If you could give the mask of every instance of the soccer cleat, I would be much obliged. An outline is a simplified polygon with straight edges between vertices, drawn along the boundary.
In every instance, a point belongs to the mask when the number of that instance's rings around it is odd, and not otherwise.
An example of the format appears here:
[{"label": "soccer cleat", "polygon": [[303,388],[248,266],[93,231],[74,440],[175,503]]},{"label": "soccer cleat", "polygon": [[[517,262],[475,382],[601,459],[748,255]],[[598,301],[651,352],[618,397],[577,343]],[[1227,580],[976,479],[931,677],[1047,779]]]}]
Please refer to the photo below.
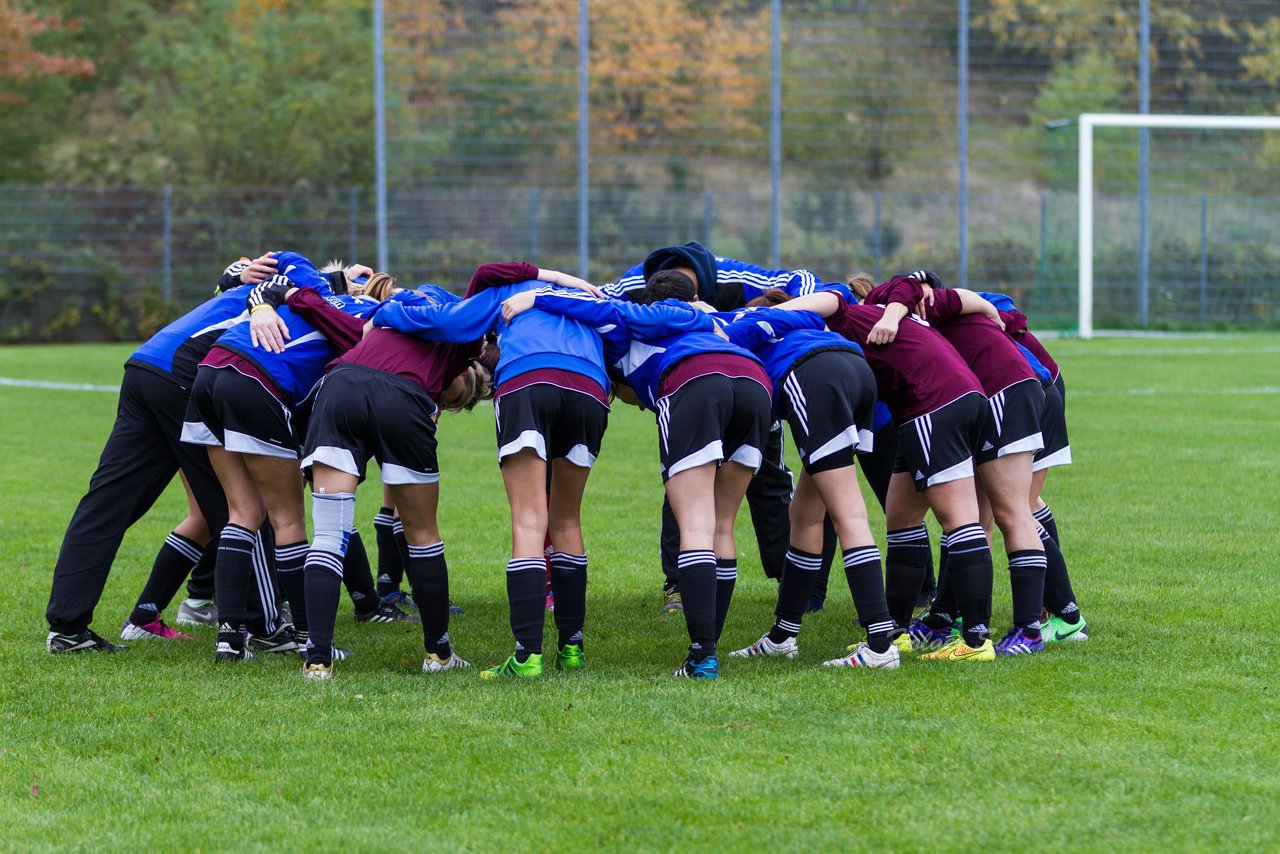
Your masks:
[{"label": "soccer cleat", "polygon": [[128,647],[107,641],[88,628],[73,634],[67,634],[50,631],[46,640],[46,650],[52,654],[91,652],[106,652],[110,653],[126,651]]},{"label": "soccer cleat", "polygon": [[808,602],[805,609],[805,614],[816,613],[822,612],[824,610],[825,600],[815,597],[811,597]]},{"label": "soccer cleat", "polygon": [[796,638],[792,636],[779,643],[772,642],[766,634],[750,646],[730,652],[729,657],[747,658],[761,656],[783,657],[789,660],[797,657],[799,652]]},{"label": "soccer cleat", "polygon": [[924,650],[941,648],[952,641],[958,634],[955,629],[950,628],[944,629],[934,629],[918,619],[914,619],[908,628],[906,634],[914,648]]},{"label": "soccer cleat", "polygon": [[906,653],[916,651],[910,634],[903,632],[892,639],[891,644],[901,653]]},{"label": "soccer cleat", "polygon": [[[543,659],[541,654],[531,653],[523,664],[518,662],[514,654],[510,656],[502,664],[480,671],[481,678],[489,680],[501,678],[514,677],[525,679],[535,679],[541,677],[543,672]],[[559,654],[557,654],[557,664],[559,661]]]},{"label": "soccer cleat", "polygon": [[419,608],[416,602],[411,598],[410,594],[399,590],[397,590],[383,597],[382,602],[394,605],[400,609],[415,614],[419,612]]},{"label": "soccer cleat", "polygon": [[691,657],[687,657],[685,661],[672,675],[678,678],[686,678],[698,680],[713,680],[718,679],[718,659],[714,656],[708,656],[699,661],[695,662]]},{"label": "soccer cleat", "polygon": [[1075,624],[1068,623],[1058,616],[1052,616],[1042,627],[1042,638],[1045,643],[1054,643],[1068,641],[1086,641],[1089,636],[1086,623],[1083,617]]},{"label": "soccer cleat", "polygon": [[562,647],[557,651],[555,663],[556,669],[564,671],[582,669],[585,665],[584,652],[580,644],[569,644]]},{"label": "soccer cleat", "polygon": [[889,648],[883,653],[876,653],[865,643],[859,643],[854,646],[848,655],[843,657],[824,661],[822,666],[829,667],[857,667],[883,669],[897,669],[900,665],[900,652],[897,646],[890,644]]},{"label": "soccer cleat", "polygon": [[383,599],[375,609],[365,614],[356,613],[355,618],[357,622],[380,623],[410,622],[415,623],[420,622],[420,617],[401,610],[394,604]]},{"label": "soccer cleat", "polygon": [[454,616],[464,614],[464,608],[453,603],[450,598],[448,609],[449,614]]},{"label": "soccer cleat", "polygon": [[435,653],[427,653],[422,666],[423,671],[428,673],[437,672],[453,669],[470,667],[470,663],[461,658],[454,650],[449,657],[443,659]]},{"label": "soccer cleat", "polygon": [[1021,628],[1015,627],[994,645],[997,656],[1007,656],[1031,654],[1044,651],[1045,647],[1043,636],[1032,639],[1025,636]]},{"label": "soccer cleat", "polygon": [[247,648],[237,649],[230,643],[222,642],[218,642],[215,648],[215,662],[252,661],[255,657],[254,653]]},{"label": "soccer cleat", "polygon": [[120,639],[126,641],[153,639],[153,638],[166,639],[196,640],[194,638],[184,633],[175,630],[166,625],[158,616],[157,619],[145,624],[135,624],[130,620],[126,620],[122,627]]},{"label": "soccer cleat", "polygon": [[662,609],[664,614],[669,614],[683,611],[683,607],[682,598],[677,586],[673,584],[664,585],[663,592],[663,604]]},{"label": "soccer cleat", "polygon": [[247,637],[247,645],[258,652],[271,653],[297,652],[301,650],[294,628],[291,624],[283,624],[269,636],[259,636],[251,634]]},{"label": "soccer cleat", "polygon": [[968,647],[962,636],[955,638],[939,650],[921,655],[922,659],[945,661],[994,661],[996,657],[995,649],[991,641],[987,639],[977,648]]},{"label": "soccer cleat", "polygon": [[179,606],[175,623],[183,625],[217,625],[217,608],[212,600],[185,599]]},{"label": "soccer cleat", "polygon": [[319,662],[310,662],[303,665],[303,675],[306,679],[313,680],[328,680],[332,678],[332,665]]},{"label": "soccer cleat", "polygon": [[[298,645],[297,650],[300,656],[305,658],[308,652],[307,646],[309,638],[309,633],[305,630],[300,630],[295,627],[293,630],[293,634]],[[353,656],[351,651],[331,645],[331,661],[343,661]]]}]

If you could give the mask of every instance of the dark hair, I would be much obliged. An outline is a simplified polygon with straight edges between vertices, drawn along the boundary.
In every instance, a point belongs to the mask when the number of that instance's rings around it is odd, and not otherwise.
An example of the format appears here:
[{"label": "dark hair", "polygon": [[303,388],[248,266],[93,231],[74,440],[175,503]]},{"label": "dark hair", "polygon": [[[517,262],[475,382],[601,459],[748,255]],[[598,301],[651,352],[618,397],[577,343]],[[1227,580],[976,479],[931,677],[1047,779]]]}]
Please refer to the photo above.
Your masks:
[{"label": "dark hair", "polygon": [[640,304],[649,304],[672,298],[687,302],[694,302],[697,298],[696,287],[692,279],[684,273],[674,270],[663,270],[651,275],[639,300]]},{"label": "dark hair", "polygon": [[776,306],[793,298],[784,290],[777,288],[771,288],[746,303],[746,307],[765,307]]},{"label": "dark hair", "polygon": [[496,366],[501,356],[501,352],[495,335],[490,334],[485,336],[483,340],[481,352],[479,356],[475,361],[492,374],[496,373]]}]

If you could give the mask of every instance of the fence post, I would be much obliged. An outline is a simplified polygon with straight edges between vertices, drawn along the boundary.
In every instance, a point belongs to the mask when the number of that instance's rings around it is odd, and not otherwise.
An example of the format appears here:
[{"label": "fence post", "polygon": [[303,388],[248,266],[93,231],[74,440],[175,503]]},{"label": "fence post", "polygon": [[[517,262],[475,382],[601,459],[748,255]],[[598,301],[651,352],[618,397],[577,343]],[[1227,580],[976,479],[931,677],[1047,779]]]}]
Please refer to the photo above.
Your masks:
[{"label": "fence post", "polygon": [[1204,323],[1207,319],[1207,242],[1208,238],[1207,221],[1207,196],[1204,192],[1200,194],[1200,280],[1199,309],[1200,321]]},{"label": "fence post", "polygon": [[347,264],[355,264],[358,259],[358,190],[354,186],[349,188],[349,252],[347,256]]},{"label": "fence post", "polygon": [[781,0],[771,0],[771,48],[770,141],[771,191],[771,263],[774,268],[780,268],[780,209],[781,131]]},{"label": "fence post", "polygon": [[579,190],[578,231],[579,277],[588,280],[589,252],[588,232],[589,228],[589,97],[589,0],[579,0],[579,66],[578,70],[579,84],[578,99],[579,115],[578,130]]},{"label": "fence post", "polygon": [[[1140,131],[1139,212],[1140,289],[1139,310],[1141,326],[1147,327],[1149,318],[1149,274],[1150,258],[1149,235],[1149,130],[1143,127]],[[1140,13],[1139,84],[1139,113],[1149,114],[1149,92],[1150,70],[1149,54],[1150,44],[1150,23],[1149,0],[1139,0]]]},{"label": "fence post", "polygon": [[530,260],[536,262],[538,254],[537,214],[538,198],[538,187],[535,185],[530,188],[529,199],[529,252],[528,256]]},{"label": "fence post", "polygon": [[882,205],[882,194],[881,190],[876,190],[873,195],[874,202],[873,239],[874,265],[874,276],[877,282],[881,281],[882,258],[882,219],[881,215]]},{"label": "fence post", "polygon": [[164,301],[168,302],[172,300],[172,185],[166,183],[164,187],[163,202],[163,246],[162,293]]},{"label": "fence post", "polygon": [[713,203],[713,191],[707,188],[704,192],[704,220],[703,224],[704,238],[704,245],[711,246],[713,237],[713,216],[714,212]]},{"label": "fence post", "polygon": [[378,270],[389,270],[388,251],[387,171],[386,156],[385,77],[383,26],[383,0],[374,0],[373,5],[374,98],[375,105],[375,159],[377,258]]},{"label": "fence post", "polygon": [[960,0],[959,5],[957,66],[958,78],[957,103],[958,205],[958,278],[960,287],[967,287],[968,241],[968,90],[969,36],[969,0]]},{"label": "fence post", "polygon": [[[1040,216],[1039,255],[1037,269],[1037,284],[1047,289],[1048,222],[1048,191],[1040,191]],[[1043,299],[1040,304],[1044,304]]]}]

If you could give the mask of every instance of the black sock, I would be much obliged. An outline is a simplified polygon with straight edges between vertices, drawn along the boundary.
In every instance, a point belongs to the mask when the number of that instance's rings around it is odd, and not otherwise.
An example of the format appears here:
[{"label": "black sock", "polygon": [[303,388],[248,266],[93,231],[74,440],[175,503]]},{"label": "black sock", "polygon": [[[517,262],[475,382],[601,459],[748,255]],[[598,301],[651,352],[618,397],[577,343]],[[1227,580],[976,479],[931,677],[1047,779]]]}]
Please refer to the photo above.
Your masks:
[{"label": "black sock", "polygon": [[798,634],[806,607],[811,597],[816,580],[820,572],[823,559],[821,555],[809,553],[792,546],[786,554],[783,575],[779,586],[777,603],[775,609],[776,621],[767,636],[774,643],[781,643]]},{"label": "black sock", "polygon": [[245,619],[247,593],[253,568],[253,553],[257,537],[254,532],[233,523],[228,523],[222,530],[219,541],[217,563],[215,569],[215,584],[217,592],[219,615],[218,644],[226,643],[236,650],[242,650],[244,640],[241,629]]},{"label": "black sock", "polygon": [[289,604],[293,622],[296,629],[307,630],[309,626],[307,617],[305,567],[309,551],[307,542],[304,540],[297,543],[282,546],[276,545],[275,554],[278,578],[285,598]]},{"label": "black sock", "polygon": [[1072,626],[1080,621],[1080,614],[1072,587],[1066,562],[1056,542],[1051,539],[1046,532],[1041,538],[1044,547],[1047,564],[1044,586],[1044,604],[1050,612],[1057,615]]},{"label": "black sock", "polygon": [[128,619],[135,625],[145,625],[159,618],[161,612],[172,600],[193,568],[201,560],[202,546],[172,531],[166,538],[157,554],[147,581]]},{"label": "black sock", "polygon": [[1045,529],[1051,539],[1060,546],[1060,542],[1055,518],[1050,507],[1047,505],[1033,512],[1033,516],[1040,526]]},{"label": "black sock", "polygon": [[717,587],[715,553],[711,550],[680,551],[677,557],[678,582],[682,597],[683,611],[690,640],[690,657],[697,662],[715,653],[715,626]]},{"label": "black sock", "polygon": [[991,610],[991,597],[994,575],[991,555],[985,533],[978,523],[961,526],[945,535],[948,551],[947,573],[950,578],[963,622],[964,642],[971,647],[980,646],[987,640]]},{"label": "black sock", "polygon": [[306,611],[309,618],[307,628],[308,638],[306,646],[308,663],[331,664],[334,628],[342,587],[342,555],[313,548],[306,555],[304,575],[304,594]]},{"label": "black sock", "polygon": [[[397,548],[400,554],[402,572],[407,578],[409,563],[409,559],[408,544],[404,532],[403,524],[401,520],[397,518],[393,524],[393,534]],[[391,578],[396,579],[393,573]]]},{"label": "black sock", "polygon": [[381,603],[381,597],[378,592],[373,578],[369,559],[361,537],[358,531],[352,529],[349,534],[343,569],[343,580],[357,615],[367,615],[377,610]]},{"label": "black sock", "polygon": [[418,603],[422,620],[424,646],[427,652],[436,654],[442,659],[448,659],[452,654],[448,632],[449,624],[449,593],[448,574],[443,542],[425,546],[406,545],[409,558],[407,573],[414,598]]},{"label": "black sock", "polygon": [[212,601],[214,597],[214,569],[216,564],[218,537],[214,536],[210,543],[206,545],[199,560],[192,569],[187,580],[187,598],[199,601]]},{"label": "black sock", "polygon": [[737,563],[736,558],[716,558],[715,631],[715,641],[719,641],[731,602],[737,578]]},{"label": "black sock", "polygon": [[842,556],[846,577],[853,599],[859,622],[867,632],[868,644],[875,653],[884,653],[888,648],[896,629],[895,623],[890,615],[887,603],[881,567],[880,554],[874,545],[844,549]]},{"label": "black sock", "polygon": [[824,518],[823,541],[820,565],[814,578],[813,589],[810,595],[810,603],[816,606],[822,606],[825,602],[828,590],[830,572],[838,547],[838,538],[829,516]]},{"label": "black sock", "polygon": [[921,621],[931,628],[938,630],[946,629],[952,626],[955,618],[959,613],[951,581],[948,575],[948,551],[944,537],[940,544],[938,567],[938,585],[929,611]]},{"label": "black sock", "polygon": [[927,547],[927,560],[924,579],[920,595],[917,599],[917,603],[922,604],[921,599],[927,601],[933,598],[937,591],[937,580],[935,579],[932,549],[926,524],[922,522],[918,529],[919,534],[924,540]]},{"label": "black sock", "polygon": [[545,581],[546,563],[544,557],[532,558],[513,558],[508,561],[506,573],[506,585],[510,610],[510,626],[515,639],[516,659],[522,663],[532,654],[541,654],[545,616]]},{"label": "black sock", "polygon": [[1013,622],[1016,627],[1023,629],[1024,635],[1030,638],[1038,637],[1041,626],[1040,621],[1046,570],[1046,556],[1042,550],[1020,550],[1008,553],[1013,608]]},{"label": "black sock", "polygon": [[927,532],[922,526],[887,532],[886,577],[886,597],[890,615],[897,625],[904,628],[910,624],[912,612],[922,587],[927,566],[930,560],[930,548]]},{"label": "black sock", "polygon": [[399,591],[403,568],[401,555],[395,539],[395,520],[390,507],[382,507],[374,518],[375,540],[377,551],[378,572],[376,584],[378,594],[383,597]]},{"label": "black sock", "polygon": [[583,632],[585,619],[588,560],[586,555],[574,555],[562,552],[553,552],[550,557],[551,582],[555,601],[554,618],[558,633],[558,645],[562,648],[570,644],[583,645]]}]

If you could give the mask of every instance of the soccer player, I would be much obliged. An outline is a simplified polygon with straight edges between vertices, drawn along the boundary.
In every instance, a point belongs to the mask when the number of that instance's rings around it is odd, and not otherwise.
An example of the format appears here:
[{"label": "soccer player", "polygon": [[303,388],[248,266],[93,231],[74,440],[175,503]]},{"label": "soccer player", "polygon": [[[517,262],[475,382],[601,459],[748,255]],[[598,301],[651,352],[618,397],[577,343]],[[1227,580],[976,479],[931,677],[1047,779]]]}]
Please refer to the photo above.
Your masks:
[{"label": "soccer player", "polygon": [[196,371],[196,365],[223,331],[246,316],[244,301],[252,286],[274,273],[274,261],[266,256],[250,261],[246,258],[226,268],[219,285],[223,292],[160,330],[126,361],[115,423],[85,496],[80,501],[68,527],[55,566],[46,617],[51,628],[45,643],[49,652],[116,651],[126,648],[105,640],[89,628],[95,606],[100,600],[111,565],[127,530],[148,511],[178,470],[184,471],[197,509],[164,541],[152,570],[152,579],[121,634],[134,638],[180,636],[164,623],[160,614],[196,562],[210,535],[216,535],[226,517],[225,498],[205,454],[179,442],[185,408]]},{"label": "soccer player", "polygon": [[[302,568],[308,551],[300,479],[297,467],[299,446],[293,425],[296,410],[323,373],[324,366],[338,353],[326,334],[334,334],[341,346],[352,347],[355,341],[340,339],[341,329],[318,330],[302,318],[282,310],[291,340],[289,349],[260,347],[250,323],[237,324],[221,336],[199,365],[182,433],[183,441],[207,446],[210,460],[227,497],[230,521],[223,529],[215,571],[219,613],[215,661],[251,660],[241,629],[257,531],[269,517],[276,539],[275,554],[281,582],[298,632],[282,625],[258,647],[271,651],[292,651],[307,630]],[[280,273],[267,282],[299,284],[314,290],[334,306],[361,318],[377,307],[373,301],[334,293],[329,282],[307,259],[291,251],[275,254]],[[251,314],[264,305],[253,291]]]},{"label": "soccer player", "polygon": [[[819,289],[823,283],[808,270],[767,270],[746,262],[717,256],[697,241],[660,248],[650,253],[642,263],[631,268],[618,280],[600,288],[611,298],[639,301],[651,276],[668,269],[682,273],[693,282],[696,297],[722,312],[739,309],[771,288],[778,288],[795,297]],[[793,488],[792,474],[785,465],[782,426],[779,421],[771,426],[762,464],[748,487],[746,495],[765,575],[776,580],[782,577],[788,549],[788,510]],[[681,601],[676,580],[676,563],[679,541],[679,532],[668,501],[664,501],[661,541],[661,559],[666,581],[664,585],[664,611],[679,610]],[[830,562],[830,549],[825,556]]]},{"label": "soccer player", "polygon": [[799,652],[796,638],[820,568],[824,517],[830,516],[840,541],[844,568],[859,620],[867,634],[868,642],[855,645],[851,654],[825,662],[831,666],[857,666],[895,669],[899,664],[899,651],[891,642],[895,627],[886,603],[880,557],[869,526],[854,464],[856,452],[870,453],[876,396],[875,379],[858,345],[824,329],[821,318],[812,313],[763,308],[746,312],[724,329],[731,341],[754,352],[764,363],[774,386],[775,411],[780,410],[788,422],[803,467],[790,507],[790,542],[786,570],[780,583],[773,627],[755,643],[729,654],[736,657],[775,656],[794,658]]},{"label": "soccer player", "polygon": [[[898,455],[887,494],[888,550],[886,557],[886,593],[891,615],[902,628],[909,623],[912,604],[921,587],[927,561],[922,553],[899,548],[895,535],[916,531],[931,508],[943,528],[943,543],[950,547],[950,567],[963,622],[963,634],[939,650],[927,654],[924,658],[949,661],[995,661],[995,648],[988,638],[993,574],[990,550],[980,519],[974,482],[972,449],[989,411],[982,385],[952,346],[935,330],[909,316],[906,306],[897,303],[887,306],[847,303],[836,294],[817,292],[782,303],[783,310],[809,310],[826,317],[828,328],[860,344],[875,376],[880,397],[892,412],[898,431]],[[910,649],[910,640],[900,635],[895,641],[903,651]]]},{"label": "soccer player", "polygon": [[690,643],[685,659],[673,676],[713,680],[720,674],[716,646],[730,603],[738,572],[732,526],[750,480],[760,466],[770,420],[770,380],[758,358],[727,341],[710,315],[672,296],[664,287],[688,287],[687,276],[659,274],[649,279],[641,305],[584,295],[545,291],[519,293],[504,304],[504,317],[509,321],[530,308],[561,314],[593,327],[604,340],[606,362],[622,375],[626,388],[619,384],[619,398],[656,412],[664,487],[680,531],[677,576]]},{"label": "soccer player", "polygon": [[539,678],[543,672],[543,631],[546,585],[545,542],[551,539],[550,570],[558,638],[555,666],[566,671],[584,667],[584,632],[588,562],[581,526],[581,500],[607,424],[609,380],[605,368],[600,335],[575,320],[535,310],[523,312],[508,325],[501,314],[504,299],[554,283],[598,294],[587,282],[558,272],[534,269],[532,280],[484,289],[461,302],[438,306],[392,300],[377,311],[375,323],[431,340],[467,344],[495,334],[501,344],[501,356],[496,365],[494,403],[499,463],[511,511],[512,551],[505,571],[515,652],[499,665],[481,672],[482,678]]}]

